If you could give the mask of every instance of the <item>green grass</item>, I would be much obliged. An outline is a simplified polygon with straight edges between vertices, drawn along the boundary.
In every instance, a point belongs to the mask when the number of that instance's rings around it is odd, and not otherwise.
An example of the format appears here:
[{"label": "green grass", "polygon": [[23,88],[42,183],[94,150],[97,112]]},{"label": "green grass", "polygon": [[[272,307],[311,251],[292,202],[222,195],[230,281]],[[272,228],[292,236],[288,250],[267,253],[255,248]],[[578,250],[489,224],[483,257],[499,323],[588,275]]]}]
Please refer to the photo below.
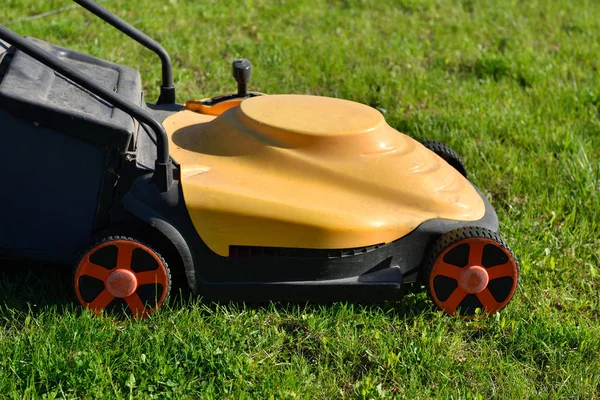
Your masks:
[{"label": "green grass", "polygon": [[[250,89],[270,93],[307,93],[347,98],[380,108],[391,125],[416,138],[446,141],[463,156],[475,184],[485,191],[498,211],[502,232],[521,262],[521,285],[508,308],[490,318],[465,321],[438,313],[421,289],[412,290],[402,302],[379,305],[205,304],[197,300],[176,300],[144,322],[122,322],[93,317],[79,310],[69,293],[69,272],[44,271],[27,265],[0,276],[0,398],[151,398],[393,398],[600,398],[600,87],[600,3],[592,1],[486,1],[412,0],[281,1],[109,0],[102,4],[161,41],[173,56],[179,100],[207,97],[234,89],[229,62],[241,56],[251,59],[255,69]],[[154,56],[81,10],[74,9],[40,19],[9,24],[15,31],[141,69],[148,99],[156,99],[161,67]],[[0,11],[1,24],[71,4],[67,1],[7,0]]]}]

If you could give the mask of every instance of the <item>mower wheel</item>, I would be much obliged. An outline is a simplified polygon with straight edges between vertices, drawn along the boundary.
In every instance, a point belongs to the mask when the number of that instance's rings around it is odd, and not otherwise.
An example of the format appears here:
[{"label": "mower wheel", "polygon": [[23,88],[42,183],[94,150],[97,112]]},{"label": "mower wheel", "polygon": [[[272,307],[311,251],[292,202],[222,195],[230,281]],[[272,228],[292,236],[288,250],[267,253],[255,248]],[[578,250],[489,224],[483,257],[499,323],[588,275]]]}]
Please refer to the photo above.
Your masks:
[{"label": "mower wheel", "polygon": [[171,287],[171,275],[167,263],[159,253],[148,245],[129,237],[117,236],[106,236],[95,243],[85,251],[75,267],[74,276],[74,288],[78,299],[83,306],[98,314],[105,310],[110,313],[124,314],[129,315],[133,318],[143,318],[155,311],[165,302]]},{"label": "mower wheel", "polygon": [[497,233],[481,227],[467,227],[457,229],[443,235],[434,243],[424,263],[421,278],[435,304],[446,313],[453,315],[459,310],[461,316],[473,316],[478,307],[487,314],[493,314],[505,307],[512,297],[518,284],[519,274],[519,266],[511,249]]},{"label": "mower wheel", "polygon": [[448,164],[454,168],[465,177],[467,177],[467,171],[465,166],[461,158],[452,148],[445,144],[441,142],[437,141],[423,141],[422,145],[433,152],[440,157],[445,160]]}]

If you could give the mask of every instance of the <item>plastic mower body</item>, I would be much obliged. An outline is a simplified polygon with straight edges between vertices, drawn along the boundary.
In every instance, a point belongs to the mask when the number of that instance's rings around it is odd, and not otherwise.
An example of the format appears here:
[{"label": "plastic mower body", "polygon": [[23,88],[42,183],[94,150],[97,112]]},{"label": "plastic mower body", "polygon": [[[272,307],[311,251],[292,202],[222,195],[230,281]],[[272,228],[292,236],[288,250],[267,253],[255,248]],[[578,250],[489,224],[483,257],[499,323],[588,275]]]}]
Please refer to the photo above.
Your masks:
[{"label": "plastic mower body", "polygon": [[169,57],[161,46],[91,1],[75,1],[158,54],[164,64],[160,100],[154,105],[144,101],[140,73],[135,70],[33,39],[24,39],[0,25],[0,134],[5,152],[2,162],[0,210],[0,256],[74,264],[74,288],[80,302],[95,311],[118,310],[141,318],[163,305],[171,288],[171,274],[185,276],[192,292],[214,299],[355,300],[366,301],[400,298],[405,283],[424,282],[435,304],[448,313],[473,314],[478,307],[490,313],[506,306],[518,284],[518,265],[510,249],[498,235],[498,218],[487,198],[466,178],[466,168],[453,150],[438,142],[418,142],[390,127],[380,112],[368,106],[346,100],[306,95],[265,95],[247,91],[252,65],[245,59],[232,64],[238,92],[198,101],[176,104]]}]

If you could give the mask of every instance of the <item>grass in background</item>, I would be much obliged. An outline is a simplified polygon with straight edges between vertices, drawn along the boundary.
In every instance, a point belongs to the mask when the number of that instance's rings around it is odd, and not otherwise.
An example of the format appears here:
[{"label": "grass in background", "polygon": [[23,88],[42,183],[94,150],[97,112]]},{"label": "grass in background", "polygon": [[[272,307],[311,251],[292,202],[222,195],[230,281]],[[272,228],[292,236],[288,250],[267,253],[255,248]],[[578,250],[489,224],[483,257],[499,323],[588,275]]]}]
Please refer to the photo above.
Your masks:
[{"label": "grass in background", "polygon": [[[248,57],[255,66],[250,89],[268,93],[308,93],[351,99],[379,108],[391,125],[416,138],[446,141],[463,156],[473,182],[484,190],[498,211],[502,234],[521,260],[521,287],[506,310],[486,319],[465,321],[440,314],[418,287],[401,302],[378,305],[204,304],[197,300],[176,299],[147,321],[130,323],[92,317],[75,305],[70,294],[69,273],[24,265],[0,277],[0,397],[17,398],[89,397],[176,398],[387,398],[600,398],[600,119],[600,61],[600,6],[597,2],[404,0],[398,1],[192,1],[108,0],[101,4],[157,39],[171,52],[180,102],[235,90],[229,67],[235,57]],[[36,37],[142,70],[148,100],[157,99],[160,70],[157,58],[83,10],[73,9],[37,20],[9,22],[72,4],[68,1],[8,0],[0,12],[0,21],[21,34]]]}]

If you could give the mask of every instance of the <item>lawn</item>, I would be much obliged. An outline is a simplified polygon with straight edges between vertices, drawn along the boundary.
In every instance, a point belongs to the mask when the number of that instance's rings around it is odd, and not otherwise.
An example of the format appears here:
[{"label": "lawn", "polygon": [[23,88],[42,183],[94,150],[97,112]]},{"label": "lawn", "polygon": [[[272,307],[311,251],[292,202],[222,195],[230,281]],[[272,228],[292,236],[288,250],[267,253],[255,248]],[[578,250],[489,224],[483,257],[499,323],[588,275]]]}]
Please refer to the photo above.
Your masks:
[{"label": "lawn", "polygon": [[[46,269],[36,265],[3,263],[0,278],[0,398],[300,398],[503,398],[600,398],[600,59],[600,3],[593,1],[306,0],[292,1],[107,0],[100,3],[159,40],[172,55],[179,100],[207,97],[236,89],[230,74],[230,62],[237,57],[250,58],[255,69],[249,89],[267,93],[306,93],[346,98],[379,108],[393,127],[415,138],[446,141],[464,158],[472,181],[487,194],[500,216],[501,232],[520,260],[522,282],[510,305],[498,314],[470,321],[449,317],[436,310],[421,287],[410,288],[402,302],[379,304],[213,304],[175,295],[167,306],[147,320],[130,322],[94,317],[78,308],[70,291],[70,270]],[[68,0],[5,0],[0,11],[0,22],[23,35],[33,36],[142,70],[147,99],[157,99],[161,68],[154,55],[77,7],[32,20],[28,17],[71,5]]]}]

